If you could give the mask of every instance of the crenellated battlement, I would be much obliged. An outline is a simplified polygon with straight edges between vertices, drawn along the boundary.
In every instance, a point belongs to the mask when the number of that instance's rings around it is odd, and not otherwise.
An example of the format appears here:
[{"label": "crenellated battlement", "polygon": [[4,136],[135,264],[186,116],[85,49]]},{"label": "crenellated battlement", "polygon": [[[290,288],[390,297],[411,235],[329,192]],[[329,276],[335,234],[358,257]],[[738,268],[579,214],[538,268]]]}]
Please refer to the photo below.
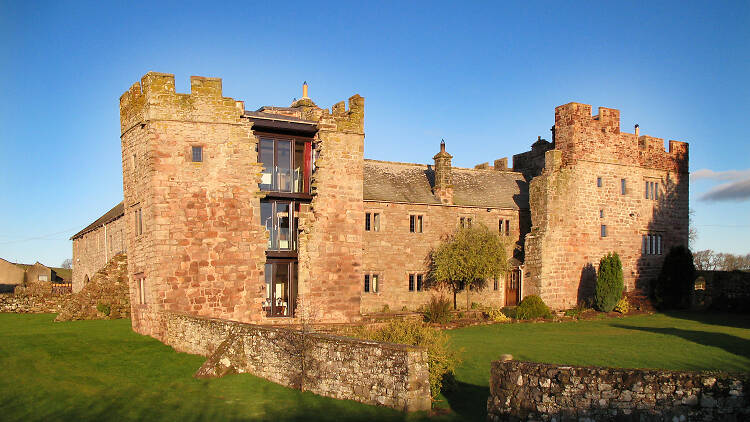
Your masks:
[{"label": "crenellated battlement", "polygon": [[645,135],[639,136],[637,127],[635,133],[626,133],[620,131],[620,110],[599,106],[597,115],[592,115],[591,105],[572,102],[555,108],[555,149],[562,151],[564,164],[570,165],[579,160],[591,160],[603,162],[611,162],[687,172],[688,144],[683,142],[669,141],[669,150],[665,149],[663,139]]},{"label": "crenellated battlement", "polygon": [[342,132],[364,134],[364,98],[357,93],[349,98],[347,102],[341,101],[333,105],[330,110],[319,108],[313,101],[308,98],[303,98],[294,102],[291,107],[300,110],[302,118],[319,122],[319,128],[322,130],[330,129]]},{"label": "crenellated battlement", "polygon": [[155,72],[148,72],[126,92],[120,98],[121,126],[122,133],[135,124],[148,120],[176,120],[236,123],[243,111],[234,99],[222,96],[222,79],[218,78],[191,76],[190,81],[191,90],[189,94],[175,92],[175,76],[171,74]]}]

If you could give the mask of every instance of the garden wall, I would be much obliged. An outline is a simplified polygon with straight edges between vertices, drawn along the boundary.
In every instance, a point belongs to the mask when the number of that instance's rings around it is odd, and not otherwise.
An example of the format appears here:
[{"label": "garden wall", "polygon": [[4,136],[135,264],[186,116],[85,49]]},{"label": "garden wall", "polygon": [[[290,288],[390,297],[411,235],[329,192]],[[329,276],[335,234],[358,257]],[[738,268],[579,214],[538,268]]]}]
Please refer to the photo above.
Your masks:
[{"label": "garden wall", "polygon": [[[700,284],[703,289],[695,289],[693,297],[693,308],[703,309],[707,308],[724,311],[750,312],[750,272],[736,271],[697,271],[696,287]],[[704,284],[698,283],[704,280]]]},{"label": "garden wall", "polygon": [[673,420],[706,421],[738,421],[750,418],[750,406],[747,395],[750,374],[708,373],[567,366],[506,360],[493,362],[490,377],[490,396],[487,404],[489,420],[546,420],[553,416],[563,420],[577,420],[584,418],[591,420],[631,420],[650,421]]},{"label": "garden wall", "polygon": [[[339,399],[349,399],[369,404],[386,406],[406,411],[429,410],[431,405],[427,353],[423,348],[342,337],[318,333],[306,333],[293,329],[263,326],[224,320],[204,318],[175,313],[163,313],[166,328],[165,342],[177,351],[210,356],[197,375],[205,374],[221,375],[229,371],[250,373],[291,388],[296,388]],[[232,367],[225,372],[212,366]]]},{"label": "garden wall", "polygon": [[0,296],[0,313],[58,313],[71,294],[56,296],[41,296],[21,294],[3,293]]}]

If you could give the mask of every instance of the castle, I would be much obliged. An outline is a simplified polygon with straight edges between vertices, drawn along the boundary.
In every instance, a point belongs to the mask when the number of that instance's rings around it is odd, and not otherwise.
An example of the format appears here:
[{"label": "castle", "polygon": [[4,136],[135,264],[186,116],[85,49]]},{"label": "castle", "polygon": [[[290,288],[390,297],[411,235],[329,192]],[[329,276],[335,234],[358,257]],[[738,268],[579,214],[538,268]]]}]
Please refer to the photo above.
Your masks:
[{"label": "castle", "polygon": [[529,151],[514,156],[512,169],[506,157],[468,169],[454,167],[444,142],[428,165],[369,160],[364,158],[364,98],[356,95],[323,110],[308,97],[305,83],[302,98],[287,107],[266,106],[247,112],[243,102],[223,96],[220,78],[191,77],[191,93],[175,93],[174,75],[150,72],[121,96],[120,105],[124,202],[74,237],[74,288],[79,290],[115,244],[128,253],[133,328],[138,332],[161,338],[164,330],[161,312],[168,311],[263,324],[329,323],[357,321],[363,314],[387,308],[394,310],[417,308],[435,294],[425,285],[428,252],[459,225],[482,223],[506,238],[513,269],[505,280],[492,280],[482,292],[472,292],[473,300],[495,306],[513,305],[526,295],[537,294],[556,310],[570,307],[593,293],[595,266],[605,253],[617,251],[622,259],[627,291],[644,290],[657,275],[669,247],[688,244],[688,144],[670,140],[667,152],[661,139],[621,132],[619,110],[602,108],[593,116],[589,105],[571,103],[557,107],[551,142],[539,138]]}]

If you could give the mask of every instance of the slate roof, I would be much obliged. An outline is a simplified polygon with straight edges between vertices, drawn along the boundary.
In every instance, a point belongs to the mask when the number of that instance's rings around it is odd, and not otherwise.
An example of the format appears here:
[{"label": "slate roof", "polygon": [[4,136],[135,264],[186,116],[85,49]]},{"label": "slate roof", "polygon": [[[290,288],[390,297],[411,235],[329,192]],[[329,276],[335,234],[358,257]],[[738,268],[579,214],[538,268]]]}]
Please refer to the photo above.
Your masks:
[{"label": "slate roof", "polygon": [[96,229],[123,216],[124,214],[124,206],[122,201],[110,210],[85,228],[72,236],[71,239],[72,240]]},{"label": "slate roof", "polygon": [[[434,181],[434,171],[432,166],[418,164],[390,162],[373,160],[364,160],[364,200],[428,204],[440,204],[439,200],[432,192]],[[459,168],[453,167],[452,171],[454,198],[454,205],[528,210],[528,185],[522,174],[510,171],[498,171],[491,169],[484,170]]]}]

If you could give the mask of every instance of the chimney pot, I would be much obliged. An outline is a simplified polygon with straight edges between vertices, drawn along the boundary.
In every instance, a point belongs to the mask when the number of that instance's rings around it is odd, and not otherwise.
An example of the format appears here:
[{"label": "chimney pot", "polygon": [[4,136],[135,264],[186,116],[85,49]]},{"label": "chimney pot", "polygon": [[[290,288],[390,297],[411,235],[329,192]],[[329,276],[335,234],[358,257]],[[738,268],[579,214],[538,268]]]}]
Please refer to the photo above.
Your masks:
[{"label": "chimney pot", "polygon": [[303,93],[302,97],[303,99],[307,99],[308,97],[308,85],[306,81],[303,84]]},{"label": "chimney pot", "polygon": [[639,135],[639,125],[637,124],[635,124],[635,136],[638,137]]}]

